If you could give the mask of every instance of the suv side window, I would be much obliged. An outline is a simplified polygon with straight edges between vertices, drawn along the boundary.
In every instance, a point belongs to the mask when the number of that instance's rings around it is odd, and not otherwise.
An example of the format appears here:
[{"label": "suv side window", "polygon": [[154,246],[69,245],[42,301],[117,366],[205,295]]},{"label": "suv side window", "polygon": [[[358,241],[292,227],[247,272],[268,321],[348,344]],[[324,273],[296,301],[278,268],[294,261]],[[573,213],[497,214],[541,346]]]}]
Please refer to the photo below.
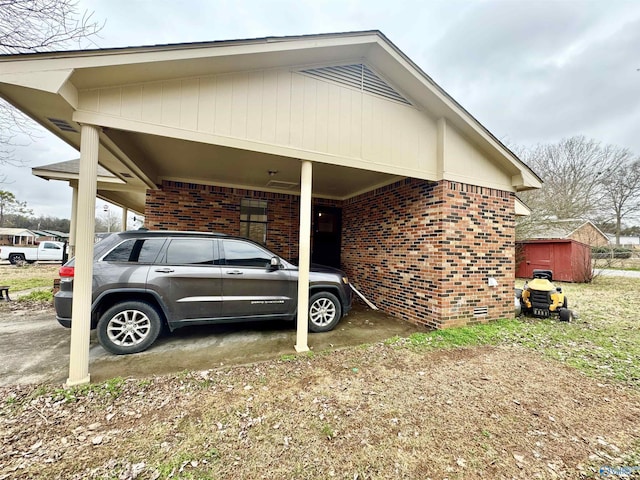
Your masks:
[{"label": "suv side window", "polygon": [[224,252],[225,264],[232,266],[243,266],[267,268],[270,264],[272,255],[251,243],[239,240],[224,239],[222,242]]},{"label": "suv side window", "polygon": [[117,246],[103,258],[103,261],[112,262],[127,262],[150,263],[154,262],[161,248],[164,243],[164,239],[130,239],[123,242]]},{"label": "suv side window", "polygon": [[188,239],[172,239],[167,249],[166,256],[166,263],[177,265],[191,264],[206,265],[213,265],[215,260],[214,251],[214,241],[210,239],[199,239],[192,238]]}]

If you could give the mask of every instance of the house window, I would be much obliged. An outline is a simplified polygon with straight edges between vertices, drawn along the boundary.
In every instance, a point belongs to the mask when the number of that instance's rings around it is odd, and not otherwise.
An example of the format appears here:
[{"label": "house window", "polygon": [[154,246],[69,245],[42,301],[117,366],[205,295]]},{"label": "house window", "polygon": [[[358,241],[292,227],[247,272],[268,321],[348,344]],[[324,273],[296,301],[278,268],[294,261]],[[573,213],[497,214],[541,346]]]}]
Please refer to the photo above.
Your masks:
[{"label": "house window", "polygon": [[240,226],[240,235],[262,244],[266,244],[267,220],[267,203],[265,200],[243,199],[241,201]]}]

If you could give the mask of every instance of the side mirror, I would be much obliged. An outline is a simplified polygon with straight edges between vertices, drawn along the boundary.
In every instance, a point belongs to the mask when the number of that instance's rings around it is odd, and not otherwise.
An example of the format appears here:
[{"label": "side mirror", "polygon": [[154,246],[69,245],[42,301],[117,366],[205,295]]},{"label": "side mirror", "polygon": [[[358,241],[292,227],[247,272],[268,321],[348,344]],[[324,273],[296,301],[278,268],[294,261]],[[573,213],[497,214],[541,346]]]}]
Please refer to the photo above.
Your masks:
[{"label": "side mirror", "polygon": [[272,269],[276,269],[280,268],[281,264],[280,258],[276,256],[273,256],[270,261],[270,265]]}]

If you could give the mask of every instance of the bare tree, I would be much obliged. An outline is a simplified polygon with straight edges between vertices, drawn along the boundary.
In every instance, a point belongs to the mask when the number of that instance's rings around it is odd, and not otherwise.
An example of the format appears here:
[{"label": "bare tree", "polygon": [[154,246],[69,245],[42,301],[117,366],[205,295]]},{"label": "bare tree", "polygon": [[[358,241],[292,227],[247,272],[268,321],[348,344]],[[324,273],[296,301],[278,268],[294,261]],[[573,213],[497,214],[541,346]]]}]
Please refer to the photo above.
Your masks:
[{"label": "bare tree", "polygon": [[[0,53],[9,54],[31,53],[49,51],[71,47],[82,48],[90,44],[103,25],[92,18],[92,12],[80,12],[77,5],[77,0],[0,0]],[[14,155],[14,147],[28,141],[33,133],[33,125],[30,120],[3,100],[0,100],[0,165],[21,163]],[[3,177],[0,181],[7,179]]]},{"label": "bare tree", "polygon": [[613,219],[615,225],[616,245],[620,245],[620,238],[622,227],[622,221],[634,215],[637,215],[640,208],[640,159],[631,160],[630,155],[621,155],[618,151],[615,158],[618,160],[611,165],[602,180],[603,199],[602,206],[604,210],[605,218]]},{"label": "bare tree", "polygon": [[86,11],[82,14],[78,11],[77,0],[0,0],[0,52],[9,54],[43,52],[64,48],[74,45],[78,48],[82,48],[91,38],[100,31],[102,25],[92,19],[92,14]]},{"label": "bare tree", "polygon": [[95,232],[116,232],[121,230],[121,215],[119,215],[118,208],[112,208],[105,204],[103,211],[100,215],[96,215]]},{"label": "bare tree", "polygon": [[[516,149],[521,158],[544,180],[541,190],[520,193],[520,197],[529,207],[533,213],[530,217],[519,220],[517,234],[519,238],[526,238],[529,231],[533,228],[539,229],[540,225],[560,219],[602,219],[604,207],[611,212],[609,198],[610,194],[604,185],[616,176],[620,165],[628,163],[632,153],[629,150],[609,145],[603,145],[598,141],[579,136],[561,140],[558,144],[538,145],[529,149]],[[611,185],[612,192],[616,187],[614,181]]]},{"label": "bare tree", "polygon": [[587,218],[597,212],[598,201],[602,194],[599,189],[601,174],[613,161],[608,152],[598,141],[579,136],[561,140],[558,144],[537,145],[531,149],[521,150],[521,158],[545,181],[541,190],[523,193],[522,198],[529,207],[543,212],[547,216],[561,219],[576,218]]}]

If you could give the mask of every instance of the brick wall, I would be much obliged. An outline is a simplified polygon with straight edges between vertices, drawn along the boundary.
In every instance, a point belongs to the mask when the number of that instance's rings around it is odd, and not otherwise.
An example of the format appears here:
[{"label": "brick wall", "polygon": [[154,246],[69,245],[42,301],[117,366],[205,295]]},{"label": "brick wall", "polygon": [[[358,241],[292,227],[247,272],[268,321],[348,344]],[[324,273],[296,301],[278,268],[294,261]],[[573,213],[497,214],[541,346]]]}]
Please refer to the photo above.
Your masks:
[{"label": "brick wall", "polygon": [[[286,259],[292,260],[298,258],[299,216],[299,196],[295,195],[274,193],[170,181],[164,181],[160,190],[149,190],[146,197],[145,226],[150,229],[159,230],[180,230],[214,232],[232,235],[240,235],[240,203],[243,198],[263,199],[267,201],[267,223],[266,247]],[[342,206],[340,201],[313,198],[313,204],[321,205]]]},{"label": "brick wall", "polygon": [[[342,266],[359,289],[381,309],[397,317],[430,327],[444,327],[510,316],[513,312],[514,260],[514,197],[507,192],[445,181],[436,183],[412,179],[407,179],[342,202],[315,198],[313,203],[343,207]],[[147,195],[146,226],[152,229],[168,229],[210,231],[238,235],[240,228],[240,202],[242,198],[258,198],[268,200],[267,247],[287,259],[294,259],[298,256],[299,196],[165,181],[161,190],[149,191]],[[487,308],[486,315],[474,316],[474,309]],[[496,278],[498,287],[487,286],[488,277]]]},{"label": "brick wall", "polygon": [[[445,181],[437,183],[408,179],[345,201],[343,208],[343,267],[361,291],[382,310],[415,323],[431,327],[453,326],[509,316],[513,314],[514,258],[514,199],[510,193]],[[475,309],[487,307],[487,315],[474,316]],[[487,286],[488,277],[496,278],[498,287]]]}]

